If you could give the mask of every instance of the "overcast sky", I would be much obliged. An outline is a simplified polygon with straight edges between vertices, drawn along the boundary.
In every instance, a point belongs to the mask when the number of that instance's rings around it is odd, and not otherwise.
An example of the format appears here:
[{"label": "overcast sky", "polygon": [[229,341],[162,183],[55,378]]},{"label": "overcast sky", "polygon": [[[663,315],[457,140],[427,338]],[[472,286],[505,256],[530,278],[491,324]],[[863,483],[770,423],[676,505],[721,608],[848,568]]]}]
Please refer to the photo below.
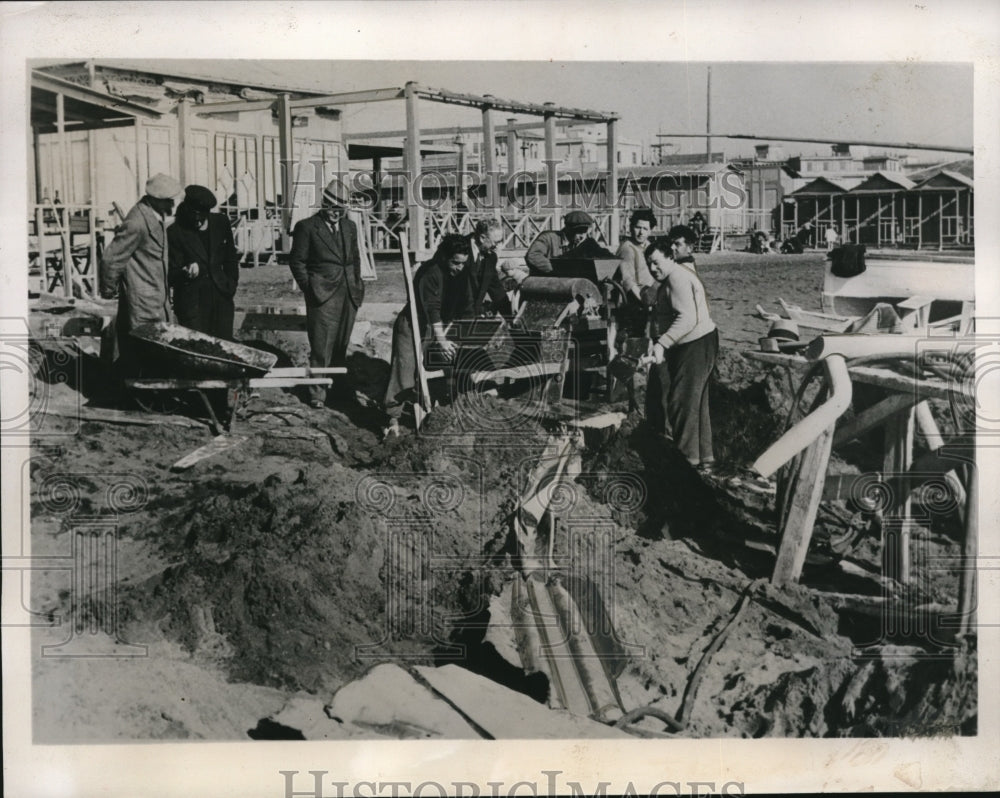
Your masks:
[{"label": "overcast sky", "polygon": [[[826,138],[964,147],[973,145],[973,72],[972,65],[908,61],[857,64],[804,62],[799,63],[733,62],[712,64],[712,131],[723,133]],[[551,101],[561,105],[616,112],[621,116],[620,136],[653,144],[657,132],[698,133],[705,131],[707,63],[691,62],[386,61],[262,61],[255,70],[286,77],[291,84],[315,87],[333,92],[402,85],[412,79],[430,86],[533,102]],[[345,131],[354,133],[406,127],[402,102],[344,106]],[[421,103],[422,127],[479,124],[480,116],[476,110]],[[223,75],[239,74],[239,61],[183,61],[184,66]],[[715,139],[713,149],[733,154],[752,152],[753,141]],[[789,143],[788,154],[830,151],[828,145]],[[703,151],[701,139],[676,139],[677,151]],[[506,116],[497,113],[497,127],[503,126]]]}]

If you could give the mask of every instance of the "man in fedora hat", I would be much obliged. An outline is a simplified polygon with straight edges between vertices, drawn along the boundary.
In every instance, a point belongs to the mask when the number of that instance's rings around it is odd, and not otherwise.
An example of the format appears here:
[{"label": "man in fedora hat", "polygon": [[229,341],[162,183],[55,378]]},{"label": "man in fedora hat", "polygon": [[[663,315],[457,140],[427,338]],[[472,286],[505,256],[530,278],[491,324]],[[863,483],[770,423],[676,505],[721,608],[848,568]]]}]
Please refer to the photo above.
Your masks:
[{"label": "man in fedora hat", "polygon": [[594,220],[586,211],[575,210],[566,214],[563,221],[563,227],[560,231],[550,230],[541,232],[530,245],[525,255],[525,259],[531,275],[549,275],[552,271],[551,258],[567,255],[579,248],[587,241],[591,227],[595,224]]},{"label": "man in fedora hat", "polygon": [[239,259],[229,221],[223,214],[210,212],[218,202],[212,190],[200,185],[190,185],[185,188],[185,195],[177,209],[175,222],[167,230],[169,249],[169,274],[174,296],[174,309],[179,323],[192,329],[227,340],[233,340],[234,297],[239,277]]},{"label": "man in fedora hat", "polygon": [[173,212],[174,198],[182,192],[182,186],[176,179],[161,173],[147,180],[144,195],[125,217],[113,240],[104,251],[100,266],[99,279],[101,297],[112,298],[117,295],[119,300],[110,359],[126,372],[136,367],[133,348],[128,333],[134,327],[147,322],[170,321],[171,315],[168,291],[168,247],[165,220]]},{"label": "man in fedora hat", "polygon": [[[314,215],[299,222],[294,228],[290,264],[292,275],[306,298],[307,329],[310,346],[310,366],[317,368],[345,365],[347,350],[357,311],[364,299],[364,284],[361,278],[360,257],[356,225],[345,215],[350,202],[350,192],[339,178],[333,178],[323,192],[320,211]],[[309,386],[310,405],[323,408],[325,402],[325,389],[321,386]],[[349,393],[346,383],[341,383],[341,392],[346,398]]]}]

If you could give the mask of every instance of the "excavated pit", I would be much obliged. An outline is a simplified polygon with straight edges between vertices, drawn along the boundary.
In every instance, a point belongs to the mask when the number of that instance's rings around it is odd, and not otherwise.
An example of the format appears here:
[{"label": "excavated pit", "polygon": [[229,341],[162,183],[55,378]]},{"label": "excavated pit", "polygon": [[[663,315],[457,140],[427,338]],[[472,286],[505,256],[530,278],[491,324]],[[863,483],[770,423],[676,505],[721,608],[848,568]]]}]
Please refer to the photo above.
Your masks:
[{"label": "excavated pit", "polygon": [[[546,677],[522,668],[508,634],[495,623],[515,578],[508,522],[531,466],[543,449],[553,426],[514,401],[478,394],[431,413],[421,434],[378,443],[375,415],[288,411],[284,426],[252,428],[254,439],[219,462],[207,461],[185,480],[152,485],[145,507],[122,524],[119,533],[148,554],[149,564],[120,582],[116,603],[125,641],[178,643],[195,663],[220,669],[228,681],[326,697],[382,662],[417,665],[456,663],[543,702],[549,691]],[[625,657],[617,685],[625,710],[649,704],[676,715],[695,667],[752,580],[770,575],[776,543],[773,497],[731,486],[726,479],[751,461],[779,434],[788,406],[788,387],[779,373],[759,370],[731,352],[721,360],[712,396],[720,478],[702,479],[671,444],[649,433],[639,412],[629,415],[617,431],[588,431],[581,469],[554,531],[556,551],[573,551],[594,567],[584,575],[599,592]],[[877,541],[863,535],[845,552],[819,551],[806,568],[800,585],[755,591],[745,614],[708,665],[684,733],[690,737],[972,735],[976,729],[976,645],[918,633],[885,635],[884,619],[828,599],[827,593],[879,594]],[[89,435],[79,434],[46,451],[32,467],[33,490],[39,495],[47,477],[72,462],[131,457],[140,474],[154,470],[156,457],[143,449],[154,439],[179,454],[199,444],[197,430],[168,429]],[[927,557],[955,555],[958,531],[952,515],[941,512],[914,533]],[[915,588],[921,601],[955,602],[958,575],[940,571]],[[817,527],[818,548],[844,531],[841,517],[827,512]],[[296,730],[263,723],[250,734],[258,739],[295,738]],[[36,494],[33,515],[43,524],[57,525]],[[48,597],[47,610],[65,608],[66,595]],[[663,723],[647,718],[640,727],[662,733]],[[99,488],[77,478],[83,493],[100,493]],[[373,360],[371,378],[385,378]],[[844,460],[836,468],[860,468]]]}]

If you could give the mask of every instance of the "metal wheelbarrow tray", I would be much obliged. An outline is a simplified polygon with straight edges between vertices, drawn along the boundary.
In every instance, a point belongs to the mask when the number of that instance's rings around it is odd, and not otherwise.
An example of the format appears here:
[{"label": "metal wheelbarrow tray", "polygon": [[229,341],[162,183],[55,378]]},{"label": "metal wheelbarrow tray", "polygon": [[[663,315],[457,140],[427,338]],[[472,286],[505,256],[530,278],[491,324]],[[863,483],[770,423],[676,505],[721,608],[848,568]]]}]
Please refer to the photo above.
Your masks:
[{"label": "metal wheelbarrow tray", "polygon": [[276,362],[277,355],[215,337],[178,325],[161,322],[141,324],[130,331],[130,335],[141,343],[143,354],[150,359],[143,370],[161,377],[175,377],[193,379],[237,379],[255,377],[266,374]]}]

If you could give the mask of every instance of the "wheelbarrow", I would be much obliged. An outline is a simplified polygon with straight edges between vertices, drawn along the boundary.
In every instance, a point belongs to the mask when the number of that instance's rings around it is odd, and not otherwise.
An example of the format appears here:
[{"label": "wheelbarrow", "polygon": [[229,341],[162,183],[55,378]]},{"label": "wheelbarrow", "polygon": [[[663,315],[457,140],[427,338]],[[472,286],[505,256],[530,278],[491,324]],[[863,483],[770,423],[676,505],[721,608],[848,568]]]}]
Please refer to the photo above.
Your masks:
[{"label": "wheelbarrow", "polygon": [[[173,412],[179,407],[185,394],[193,392],[201,401],[214,434],[219,435],[221,429],[228,430],[236,411],[247,402],[252,390],[265,387],[283,388],[307,384],[331,385],[330,374],[345,374],[346,368],[334,367],[321,369],[299,368],[273,369],[277,355],[248,346],[212,336],[178,325],[161,322],[138,325],[130,331],[139,349],[140,376],[125,381],[138,405],[148,412]],[[220,423],[205,390],[224,390],[227,402],[224,423]]]}]

